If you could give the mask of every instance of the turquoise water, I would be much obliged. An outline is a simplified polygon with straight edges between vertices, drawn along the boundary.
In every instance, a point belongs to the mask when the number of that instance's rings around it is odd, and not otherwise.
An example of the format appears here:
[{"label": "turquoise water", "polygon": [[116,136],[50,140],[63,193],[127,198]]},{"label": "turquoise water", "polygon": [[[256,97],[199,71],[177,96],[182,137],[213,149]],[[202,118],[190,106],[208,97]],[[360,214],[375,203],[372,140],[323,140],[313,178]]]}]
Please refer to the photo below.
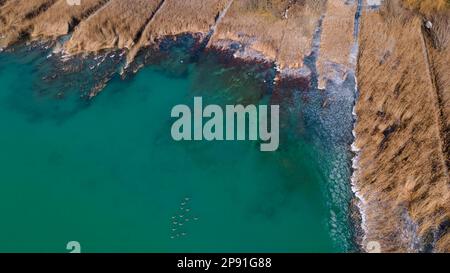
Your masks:
[{"label": "turquoise water", "polygon": [[[63,75],[50,80],[44,78],[56,65],[45,50],[19,51],[0,55],[0,252],[66,252],[67,241],[79,241],[83,252],[327,252],[352,251],[352,232],[348,220],[349,192],[348,188],[349,162],[347,131],[344,137],[333,133],[335,124],[328,127],[327,120],[332,119],[343,105],[321,109],[324,94],[290,88],[274,88],[270,83],[271,72],[257,67],[231,65],[221,62],[216,54],[203,54],[193,58],[177,47],[123,81],[116,73],[102,92],[91,101],[80,97],[80,91],[95,78],[89,72],[59,73]],[[171,108],[178,104],[192,104],[193,96],[202,96],[205,103],[231,104],[242,103],[279,103],[282,107],[280,148],[276,153],[259,152],[259,143],[248,141],[216,142],[174,142],[169,131],[174,120],[170,116]]]}]

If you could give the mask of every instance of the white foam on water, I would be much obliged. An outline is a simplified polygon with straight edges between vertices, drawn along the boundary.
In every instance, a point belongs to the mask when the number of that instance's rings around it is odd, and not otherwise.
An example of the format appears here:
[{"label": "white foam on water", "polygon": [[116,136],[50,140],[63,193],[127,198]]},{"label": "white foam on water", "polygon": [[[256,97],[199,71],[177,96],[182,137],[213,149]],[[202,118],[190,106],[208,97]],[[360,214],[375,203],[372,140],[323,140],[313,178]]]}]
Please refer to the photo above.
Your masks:
[{"label": "white foam on water", "polygon": [[278,72],[282,75],[285,76],[290,77],[288,76],[296,77],[301,76],[299,77],[304,77],[306,78],[311,76],[312,72],[307,66],[303,66],[299,68],[287,68],[281,69],[277,64],[276,71]]},{"label": "white foam on water", "polygon": [[356,153],[360,152],[360,148],[358,147],[357,146],[355,142],[354,141],[351,145],[351,151],[355,153]]},{"label": "white foam on water", "polygon": [[[368,232],[367,223],[366,210],[367,202],[362,194],[358,185],[358,179],[360,166],[359,165],[359,160],[360,156],[361,148],[357,146],[356,142],[357,136],[355,129],[358,121],[358,117],[356,111],[356,104],[358,97],[359,92],[358,89],[358,80],[355,72],[354,74],[355,86],[355,104],[352,110],[352,115],[354,119],[354,127],[352,133],[354,140],[351,146],[351,151],[355,154],[352,160],[352,166],[353,172],[351,176],[351,188],[353,193],[357,200],[356,204],[359,210],[361,218],[361,228],[363,231],[363,237],[362,239],[363,243],[366,241]],[[359,27],[359,22],[355,22],[355,40],[354,44],[352,48],[351,57],[352,64],[356,67],[357,63],[357,58],[359,51],[358,39]],[[358,10],[362,9],[363,2],[362,0],[358,0]],[[370,2],[376,2],[375,0]]]},{"label": "white foam on water", "polygon": [[[364,197],[361,193],[359,188],[357,184],[358,183],[359,169],[360,169],[359,162],[360,153],[361,149],[357,146],[356,142],[357,136],[355,129],[353,129],[352,132],[355,140],[351,145],[351,149],[353,153],[356,153],[352,159],[352,166],[353,172],[351,178],[351,188],[354,195],[357,199],[357,206],[359,210],[361,217],[361,227],[364,233],[362,238],[364,243],[367,238],[366,236],[368,232],[366,221],[366,205],[367,203]],[[355,121],[355,128],[357,121],[357,117],[355,112],[353,109],[353,114]],[[357,83],[354,88],[357,90]]]},{"label": "white foam on water", "polygon": [[279,64],[277,63],[276,62],[275,69],[277,72],[281,72],[282,70]]},{"label": "white foam on water", "polygon": [[382,0],[366,0],[366,5],[369,7],[380,7],[382,3]]},{"label": "white foam on water", "polygon": [[[355,168],[351,177],[351,188],[353,193],[357,199],[358,200],[357,205],[358,208],[360,212],[361,218],[361,227],[364,232],[362,240],[365,241],[367,237],[366,236],[368,232],[366,221],[366,219],[365,208],[367,203],[364,197],[361,193],[359,187],[357,186],[357,182],[358,172]],[[357,166],[358,166],[358,158],[354,157],[352,161],[352,165]]]}]

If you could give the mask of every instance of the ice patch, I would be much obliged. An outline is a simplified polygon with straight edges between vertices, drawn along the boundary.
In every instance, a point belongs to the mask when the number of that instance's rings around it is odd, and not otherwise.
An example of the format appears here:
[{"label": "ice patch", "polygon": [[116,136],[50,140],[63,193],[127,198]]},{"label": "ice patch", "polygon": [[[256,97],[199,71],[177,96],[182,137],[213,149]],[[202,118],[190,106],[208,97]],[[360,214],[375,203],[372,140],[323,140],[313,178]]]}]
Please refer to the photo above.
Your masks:
[{"label": "ice patch", "polygon": [[382,0],[366,0],[367,2],[367,6],[372,7],[377,7],[381,6],[381,4]]},{"label": "ice patch", "polygon": [[299,76],[304,77],[306,78],[311,76],[312,72],[307,66],[304,66],[300,68],[295,69],[293,68],[288,68],[280,69],[277,65],[276,70],[279,72],[284,76],[288,76],[297,77]]}]

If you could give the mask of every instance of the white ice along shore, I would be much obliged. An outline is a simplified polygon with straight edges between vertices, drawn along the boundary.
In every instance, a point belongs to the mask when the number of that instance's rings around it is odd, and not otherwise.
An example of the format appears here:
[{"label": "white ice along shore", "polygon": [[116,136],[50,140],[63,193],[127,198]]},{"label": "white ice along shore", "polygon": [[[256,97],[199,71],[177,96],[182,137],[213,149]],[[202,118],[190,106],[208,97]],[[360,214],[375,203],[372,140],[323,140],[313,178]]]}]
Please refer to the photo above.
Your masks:
[{"label": "white ice along shore", "polygon": [[[171,112],[171,117],[178,119],[173,123],[171,130],[172,138],[176,141],[189,141],[193,140],[198,141],[204,140],[211,141],[221,141],[225,140],[230,141],[236,140],[240,141],[247,140],[255,141],[259,140],[264,142],[260,144],[260,150],[265,152],[276,151],[279,146],[279,105],[261,105],[257,106],[253,105],[226,105],[224,110],[220,105],[208,105],[204,108],[202,97],[194,97],[194,107],[193,112],[188,105],[178,105],[174,106]],[[270,124],[268,121],[270,114]],[[267,111],[270,107],[270,113]]]},{"label": "white ice along shore", "polygon": [[367,6],[370,7],[377,7],[381,6],[382,2],[382,0],[366,0],[367,2]]},{"label": "white ice along shore", "polygon": [[[355,99],[355,104],[352,109],[352,114],[354,121],[354,126],[352,133],[354,140],[351,146],[351,150],[354,154],[352,161],[352,166],[353,172],[350,179],[352,191],[357,201],[357,205],[361,218],[361,227],[363,232],[362,245],[363,249],[368,252],[381,252],[381,246],[376,242],[367,242],[367,236],[368,232],[366,216],[366,206],[367,202],[365,199],[358,186],[359,168],[359,160],[361,149],[357,144],[357,138],[356,129],[358,118],[356,111],[356,105],[359,95],[357,72],[355,68],[353,72],[355,83],[354,89]],[[351,64],[355,67],[357,66],[357,58],[359,50],[359,38],[360,18],[364,4],[363,1],[366,1],[366,8],[375,7],[379,6],[382,0],[358,0],[358,4],[355,19],[355,26],[354,33],[355,39],[350,58]]]}]

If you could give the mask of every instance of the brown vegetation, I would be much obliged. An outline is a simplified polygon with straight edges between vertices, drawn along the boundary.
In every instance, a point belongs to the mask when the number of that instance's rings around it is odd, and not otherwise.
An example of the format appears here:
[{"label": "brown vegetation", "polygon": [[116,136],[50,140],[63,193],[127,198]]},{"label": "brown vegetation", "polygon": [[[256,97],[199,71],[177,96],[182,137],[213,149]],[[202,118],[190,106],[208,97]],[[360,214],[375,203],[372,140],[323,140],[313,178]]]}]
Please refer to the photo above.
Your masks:
[{"label": "brown vegetation", "polygon": [[[354,16],[356,12],[356,1],[352,4],[348,4],[343,1],[337,0],[327,0],[326,11],[323,23],[320,48],[320,53],[318,59],[317,67],[319,75],[319,88],[324,90],[327,79],[331,79],[337,77],[344,79],[346,71],[353,66],[350,54],[355,41],[353,33],[354,27]],[[338,72],[335,66],[336,64],[340,66],[340,75],[334,75]]]},{"label": "brown vegetation", "polygon": [[[358,121],[355,130],[357,135],[356,144],[361,150],[356,185],[363,200],[366,236],[365,242],[379,241],[384,252],[423,251],[450,251],[450,183],[448,173],[449,162],[450,100],[450,8],[447,0],[385,0],[381,11],[365,11],[362,18],[360,38],[360,53],[357,66],[360,96],[356,106]],[[0,47],[8,46],[24,38],[58,37],[75,30],[65,48],[71,53],[94,52],[104,49],[123,48],[130,49],[128,60],[132,60],[140,49],[157,44],[160,39],[185,33],[193,33],[205,38],[213,34],[207,46],[228,49],[233,42],[241,45],[241,58],[263,58],[277,63],[282,70],[296,69],[302,67],[304,57],[311,53],[313,35],[325,6],[325,0],[84,0],[81,6],[68,6],[65,0],[0,0]],[[348,4],[343,0],[327,0],[318,63],[320,87],[324,87],[326,79],[345,76],[346,71],[354,66],[350,54],[353,43],[355,1]],[[425,19],[433,23],[431,28],[424,27]]]},{"label": "brown vegetation", "polygon": [[30,27],[31,21],[37,16],[44,12],[56,2],[56,0],[31,0],[27,1],[15,0],[9,0],[4,3],[0,10],[0,47],[6,47],[16,42],[24,36],[26,36]]},{"label": "brown vegetation", "polygon": [[53,38],[67,34],[81,21],[85,19],[110,0],[86,0],[82,1],[82,5],[68,5],[66,0],[60,0],[52,6],[38,18],[36,18],[31,35],[34,38],[48,37]]},{"label": "brown vegetation", "polygon": [[447,9],[450,5],[450,1],[446,0],[403,0],[403,1],[408,7],[416,9],[423,13],[428,14],[438,11],[441,11]]},{"label": "brown vegetation", "polygon": [[442,51],[448,50],[450,45],[450,10],[445,13],[433,14],[429,18],[433,25],[429,33],[431,39],[434,47],[439,50]]},{"label": "brown vegetation", "polygon": [[39,38],[55,38],[67,34],[81,21],[89,16],[93,12],[110,0],[84,0],[81,5],[69,5],[66,0],[57,0],[53,1],[45,0],[20,1],[15,0],[4,2],[4,6],[0,11],[0,37],[4,36],[4,39],[0,39],[0,47],[8,46],[26,38],[38,39]]},{"label": "brown vegetation", "polygon": [[450,145],[449,141],[450,135],[450,50],[440,51],[434,48],[431,48],[431,52],[432,64],[437,87],[439,92],[440,104],[442,111],[443,109],[444,123],[444,132],[446,139],[447,156],[449,154],[449,149],[448,151]]},{"label": "brown vegetation", "polygon": [[214,24],[218,15],[225,7],[229,0],[213,0],[209,1],[189,0],[182,1],[172,0],[166,0],[160,11],[155,17],[152,23],[148,27],[144,33],[142,38],[146,43],[154,41],[165,36],[174,36],[183,33],[189,32],[206,34]]},{"label": "brown vegetation", "polygon": [[[356,144],[361,149],[359,164],[357,187],[364,201],[365,222],[367,234],[366,241],[379,241],[384,252],[425,251],[450,251],[449,237],[447,231],[450,218],[450,184],[445,160],[448,154],[444,154],[445,145],[440,133],[440,110],[430,72],[422,34],[422,20],[417,16],[404,10],[394,3],[391,7],[385,7],[382,12],[364,12],[360,37],[360,56],[358,64],[358,77],[360,96],[356,108],[358,119],[356,130],[357,137]],[[448,62],[443,69],[448,72]]]},{"label": "brown vegetation", "polygon": [[437,92],[438,100],[438,104],[441,110],[441,134],[444,141],[444,151],[447,156],[447,168],[450,168],[450,39],[450,11],[432,16],[430,18],[433,24],[432,30],[427,30],[428,43],[427,44],[432,75]]},{"label": "brown vegetation", "polygon": [[181,1],[175,0],[165,0],[160,9],[144,30],[141,38],[130,53],[128,58],[130,62],[141,48],[152,45],[158,40],[167,36],[174,36],[180,34],[187,33],[200,34],[204,37],[215,23],[216,19],[219,14],[230,0],[210,0],[206,1],[198,0],[185,0]]},{"label": "brown vegetation", "polygon": [[150,20],[160,4],[161,0],[111,0],[105,7],[98,11],[80,24],[75,31],[72,37],[66,45],[66,49],[70,53],[95,52],[103,49],[124,48],[130,49],[134,44],[148,21]]},{"label": "brown vegetation", "polygon": [[[6,46],[18,41],[22,37],[30,35],[33,39],[45,37],[54,38],[68,33],[74,30],[73,36],[65,46],[69,53],[95,52],[103,49],[118,48],[131,48],[128,57],[130,62],[141,48],[156,44],[160,38],[186,33],[200,34],[203,38],[212,30],[214,34],[208,46],[219,47],[227,47],[229,41],[238,42],[246,46],[247,57],[253,57],[256,53],[266,60],[277,62],[281,68],[300,68],[303,64],[303,58],[311,53],[312,38],[326,0],[302,0],[298,1],[286,0],[267,1],[259,0],[189,0],[185,1],[171,0],[86,0],[79,6],[70,6],[63,0],[34,0],[30,1],[10,0],[5,3],[0,14],[0,38],[0,46]],[[216,24],[222,12],[225,16],[215,29]],[[231,3],[231,8],[224,14]]]},{"label": "brown vegetation", "polygon": [[227,47],[230,42],[238,42],[246,48],[247,53],[250,57],[253,55],[262,54],[269,60],[278,62],[280,68],[300,68],[303,64],[303,58],[310,54],[311,50],[313,34],[318,23],[323,6],[324,1],[293,1],[283,0],[271,1],[235,0],[213,36],[210,45],[218,47]]}]

